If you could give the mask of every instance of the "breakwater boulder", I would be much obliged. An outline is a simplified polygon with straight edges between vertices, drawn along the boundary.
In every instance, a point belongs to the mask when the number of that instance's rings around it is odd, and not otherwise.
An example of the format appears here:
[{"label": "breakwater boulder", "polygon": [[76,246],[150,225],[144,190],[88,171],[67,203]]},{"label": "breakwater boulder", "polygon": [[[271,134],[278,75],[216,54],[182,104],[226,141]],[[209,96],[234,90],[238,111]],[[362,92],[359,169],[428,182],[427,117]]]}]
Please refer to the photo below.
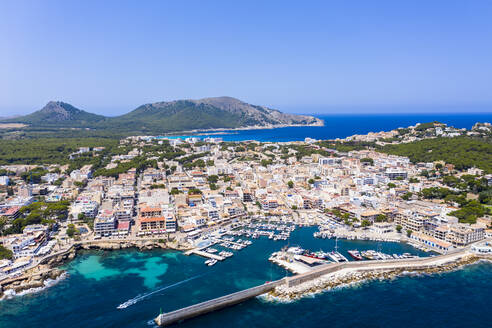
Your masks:
[{"label": "breakwater boulder", "polygon": [[355,268],[343,269],[311,280],[292,287],[285,285],[278,286],[273,290],[268,293],[267,298],[283,301],[295,300],[306,296],[324,292],[339,287],[347,286],[365,281],[376,280],[383,280],[392,279],[407,273],[418,274],[434,274],[458,269],[464,266],[469,265],[474,263],[482,258],[474,255],[467,255],[455,260],[445,263],[420,267],[403,267],[368,270],[359,270]]}]

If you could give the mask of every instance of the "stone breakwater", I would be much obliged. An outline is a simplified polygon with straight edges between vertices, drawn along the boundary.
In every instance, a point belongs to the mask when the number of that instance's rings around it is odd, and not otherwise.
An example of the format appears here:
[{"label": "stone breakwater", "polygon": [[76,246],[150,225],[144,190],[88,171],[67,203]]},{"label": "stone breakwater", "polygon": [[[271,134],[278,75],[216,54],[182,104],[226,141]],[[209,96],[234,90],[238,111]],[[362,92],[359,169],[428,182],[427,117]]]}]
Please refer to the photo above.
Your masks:
[{"label": "stone breakwater", "polygon": [[406,268],[402,267],[393,269],[387,268],[360,271],[353,268],[345,268],[335,272],[327,274],[315,279],[290,287],[286,284],[277,287],[264,296],[262,299],[282,302],[286,302],[296,300],[304,297],[321,293],[336,288],[352,285],[366,281],[392,279],[409,273],[416,274],[433,274],[455,270],[474,263],[481,259],[492,260],[492,257],[486,257],[470,254],[457,259],[453,261],[429,267],[424,267],[420,268],[416,267]]}]

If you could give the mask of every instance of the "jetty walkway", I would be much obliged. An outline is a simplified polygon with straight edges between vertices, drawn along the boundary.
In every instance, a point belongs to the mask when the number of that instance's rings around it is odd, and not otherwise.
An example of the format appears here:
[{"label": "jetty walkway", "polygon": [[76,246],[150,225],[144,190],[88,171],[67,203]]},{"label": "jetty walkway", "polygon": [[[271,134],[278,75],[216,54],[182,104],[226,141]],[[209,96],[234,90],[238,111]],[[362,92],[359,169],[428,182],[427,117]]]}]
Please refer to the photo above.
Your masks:
[{"label": "jetty walkway", "polygon": [[223,261],[225,258],[225,257],[218,255],[210,253],[198,249],[195,249],[188,251],[184,254],[189,255],[195,254],[204,257],[217,260],[219,261]]},{"label": "jetty walkway", "polygon": [[230,241],[218,238],[215,238],[213,239],[215,243],[229,243],[233,245],[240,246],[244,246],[244,244],[238,243],[234,241]]},{"label": "jetty walkway", "polygon": [[284,278],[273,282],[269,282],[259,286],[254,287],[234,293],[214,299],[200,303],[174,311],[162,314],[155,318],[155,323],[160,326],[169,325],[187,319],[194,317],[242,302],[246,300],[268,292],[280,285],[285,283]]},{"label": "jetty walkway", "polygon": [[469,249],[460,249],[459,251],[442,255],[405,259],[383,260],[375,260],[355,261],[335,263],[331,263],[319,266],[308,272],[285,278],[286,287],[293,287],[306,282],[313,280],[322,276],[340,271],[346,269],[353,271],[370,271],[387,270],[406,269],[410,270],[415,269],[425,269],[439,266],[451,262],[457,261],[469,253]]}]

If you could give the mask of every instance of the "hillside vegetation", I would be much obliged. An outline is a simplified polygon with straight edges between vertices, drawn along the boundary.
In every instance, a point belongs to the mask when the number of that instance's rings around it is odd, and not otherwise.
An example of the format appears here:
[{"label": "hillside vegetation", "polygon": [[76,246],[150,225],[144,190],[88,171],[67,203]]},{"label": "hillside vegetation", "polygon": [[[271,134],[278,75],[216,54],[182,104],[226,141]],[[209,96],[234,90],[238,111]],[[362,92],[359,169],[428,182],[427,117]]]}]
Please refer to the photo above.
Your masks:
[{"label": "hillside vegetation", "polygon": [[41,138],[37,139],[5,140],[0,139],[0,165],[5,164],[65,164],[69,162],[69,154],[76,152],[81,147],[100,147],[111,148],[116,147],[119,143],[117,139],[94,138]]},{"label": "hillside vegetation", "polygon": [[455,165],[456,169],[461,170],[467,169],[473,167],[478,167],[488,173],[492,173],[492,144],[488,142],[468,137],[458,137],[454,138],[440,138],[426,139],[409,143],[386,145],[377,150],[383,152],[390,154],[409,157],[412,162],[431,162],[441,160],[451,164]]},{"label": "hillside vegetation", "polygon": [[258,126],[305,125],[323,125],[322,121],[312,116],[288,114],[262,106],[252,105],[230,97],[218,97],[195,100],[182,100],[167,102],[159,102],[143,105],[126,114],[114,117],[107,117],[90,113],[76,108],[69,104],[61,102],[50,102],[43,108],[29,115],[3,120],[6,123],[20,123],[30,125],[22,131],[35,131],[44,132],[48,129],[56,128],[62,131],[69,129],[77,133],[89,130],[95,133],[116,134],[134,134],[138,133],[155,134],[201,129],[225,129]]},{"label": "hillside vegetation", "polygon": [[81,110],[67,103],[56,101],[51,101],[40,110],[28,115],[5,120],[3,122],[12,122],[28,124],[34,126],[57,127],[87,127],[91,126],[106,119],[106,117]]}]

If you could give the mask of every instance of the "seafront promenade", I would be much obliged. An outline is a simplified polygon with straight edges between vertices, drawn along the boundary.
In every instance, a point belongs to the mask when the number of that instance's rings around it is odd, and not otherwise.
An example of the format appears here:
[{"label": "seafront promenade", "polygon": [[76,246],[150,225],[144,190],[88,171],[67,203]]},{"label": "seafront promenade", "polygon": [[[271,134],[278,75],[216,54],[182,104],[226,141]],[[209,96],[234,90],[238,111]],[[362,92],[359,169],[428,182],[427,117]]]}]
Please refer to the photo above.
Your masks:
[{"label": "seafront promenade", "polygon": [[160,326],[164,326],[185,320],[230,306],[234,305],[265,293],[270,292],[278,288],[283,289],[284,292],[315,280],[321,277],[330,276],[339,273],[350,273],[379,272],[401,270],[415,271],[433,268],[438,268],[450,263],[455,263],[468,257],[492,259],[492,255],[480,255],[471,251],[471,246],[442,255],[440,255],[424,258],[366,261],[358,261],[339,263],[331,263],[319,266],[307,272],[289,277],[224,296],[167,313],[161,313],[153,320]]}]

